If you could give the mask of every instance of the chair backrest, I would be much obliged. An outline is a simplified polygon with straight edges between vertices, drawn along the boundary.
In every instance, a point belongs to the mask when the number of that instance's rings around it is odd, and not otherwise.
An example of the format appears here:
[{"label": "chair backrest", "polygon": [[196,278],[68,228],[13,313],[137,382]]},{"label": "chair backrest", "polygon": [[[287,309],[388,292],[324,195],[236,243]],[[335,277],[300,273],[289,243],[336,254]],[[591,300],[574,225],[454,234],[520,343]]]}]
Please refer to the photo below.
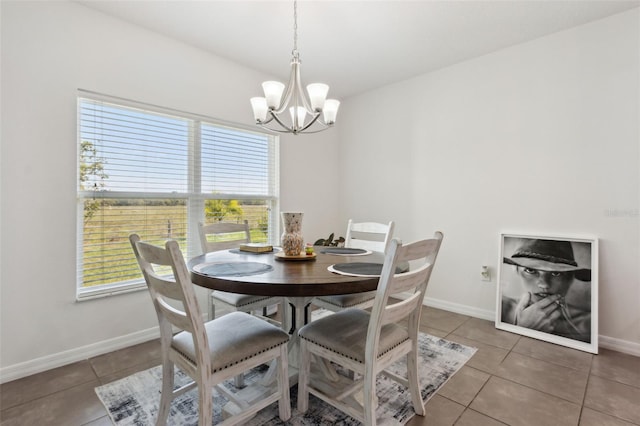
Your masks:
[{"label": "chair backrest", "polygon": [[210,357],[199,355],[209,353],[207,339],[202,314],[200,310],[184,259],[177,242],[173,240],[167,241],[164,248],[141,241],[137,234],[132,234],[129,238],[133,250],[145,280],[155,308],[160,328],[163,350],[169,346],[174,332],[173,327],[181,331],[188,331],[193,335],[197,358],[196,363],[205,368],[210,362]]},{"label": "chair backrest", "polygon": [[[433,238],[418,241],[404,245],[397,239],[393,239],[386,254],[383,268],[376,293],[376,298],[371,313],[367,338],[367,358],[377,353],[378,341],[381,329],[385,324],[396,323],[408,317],[408,329],[410,338],[417,339],[423,300],[426,290],[441,244],[443,237],[442,232],[435,232]],[[409,271],[396,274],[396,268],[400,263],[411,262],[412,266]],[[390,296],[398,293],[411,294],[408,298],[401,300],[389,300]]]},{"label": "chair backrest", "polygon": [[[244,222],[240,223],[218,222],[206,225],[199,223],[198,228],[202,251],[206,253],[219,250],[225,250],[239,247],[240,244],[251,242],[251,238],[248,221],[244,219]],[[226,238],[224,234],[236,234],[232,239]],[[213,236],[215,241],[209,241],[208,236]],[[220,240],[216,239],[223,238]]]},{"label": "chair backrest", "polygon": [[386,253],[392,238],[393,238],[394,222],[392,221],[386,224],[371,222],[365,222],[357,223],[350,219],[348,225],[345,240],[345,247],[352,248],[358,248],[377,252]]}]

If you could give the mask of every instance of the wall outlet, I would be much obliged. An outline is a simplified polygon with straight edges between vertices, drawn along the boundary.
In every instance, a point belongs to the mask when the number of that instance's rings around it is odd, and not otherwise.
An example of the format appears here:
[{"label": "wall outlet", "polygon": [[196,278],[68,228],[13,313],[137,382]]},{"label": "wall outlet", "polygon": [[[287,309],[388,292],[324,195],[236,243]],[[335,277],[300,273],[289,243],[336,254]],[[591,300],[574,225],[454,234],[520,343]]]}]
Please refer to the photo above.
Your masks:
[{"label": "wall outlet", "polygon": [[481,280],[484,281],[491,281],[491,277],[490,270],[488,266],[483,265],[481,268]]}]

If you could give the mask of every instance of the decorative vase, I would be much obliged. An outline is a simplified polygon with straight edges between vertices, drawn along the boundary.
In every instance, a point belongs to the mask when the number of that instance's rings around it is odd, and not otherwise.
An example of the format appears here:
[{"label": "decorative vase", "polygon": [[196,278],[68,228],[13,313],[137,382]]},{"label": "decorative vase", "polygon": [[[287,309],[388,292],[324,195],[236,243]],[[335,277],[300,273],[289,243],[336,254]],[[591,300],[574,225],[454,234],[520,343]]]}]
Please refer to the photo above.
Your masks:
[{"label": "decorative vase", "polygon": [[301,230],[303,212],[282,212],[281,214],[284,230],[281,239],[282,248],[286,256],[297,256],[301,254],[304,248],[304,239]]}]

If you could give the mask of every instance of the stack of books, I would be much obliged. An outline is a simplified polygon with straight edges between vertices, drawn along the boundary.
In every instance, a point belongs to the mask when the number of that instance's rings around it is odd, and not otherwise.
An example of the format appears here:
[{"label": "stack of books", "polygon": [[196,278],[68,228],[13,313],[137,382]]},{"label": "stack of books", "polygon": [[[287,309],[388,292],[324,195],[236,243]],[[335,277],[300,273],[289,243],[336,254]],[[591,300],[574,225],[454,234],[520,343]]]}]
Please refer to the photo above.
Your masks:
[{"label": "stack of books", "polygon": [[273,246],[268,244],[262,243],[246,243],[241,245],[240,244],[239,250],[244,251],[257,253],[268,252],[272,252],[273,250]]}]

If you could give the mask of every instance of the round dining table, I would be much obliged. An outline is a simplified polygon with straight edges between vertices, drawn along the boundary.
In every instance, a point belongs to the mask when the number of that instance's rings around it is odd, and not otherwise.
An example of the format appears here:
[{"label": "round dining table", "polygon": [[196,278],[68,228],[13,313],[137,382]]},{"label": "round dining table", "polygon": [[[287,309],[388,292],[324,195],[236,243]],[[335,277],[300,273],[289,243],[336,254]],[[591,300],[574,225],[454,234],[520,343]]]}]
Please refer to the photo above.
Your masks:
[{"label": "round dining table", "polygon": [[329,271],[329,267],[335,264],[354,263],[373,263],[381,265],[384,261],[384,254],[370,251],[355,255],[333,254],[331,248],[315,247],[314,256],[289,258],[283,257],[281,251],[276,248],[274,252],[260,253],[246,252],[235,249],[210,252],[190,259],[188,264],[193,284],[207,289],[246,294],[283,297],[290,309],[283,309],[283,327],[291,334],[289,356],[290,365],[297,365],[299,341],[297,330],[308,322],[307,308],[314,297],[365,292],[375,290],[379,280],[379,276],[363,276],[345,275]]},{"label": "round dining table", "polygon": [[[355,255],[341,255],[326,253],[330,248],[315,247],[315,256],[300,256],[288,258],[282,255],[280,250],[263,253],[246,252],[235,249],[211,252],[192,258],[188,263],[192,281],[196,285],[214,290],[255,295],[272,296],[280,296],[290,298],[302,298],[363,292],[376,290],[379,277],[366,277],[337,274],[328,270],[329,266],[339,263],[383,263],[384,257],[383,253],[371,252]],[[257,263],[270,266],[263,272],[248,272],[244,276],[240,270],[237,275],[226,274],[218,275],[209,274],[201,265],[208,264],[226,264],[236,263],[240,264]]]}]

